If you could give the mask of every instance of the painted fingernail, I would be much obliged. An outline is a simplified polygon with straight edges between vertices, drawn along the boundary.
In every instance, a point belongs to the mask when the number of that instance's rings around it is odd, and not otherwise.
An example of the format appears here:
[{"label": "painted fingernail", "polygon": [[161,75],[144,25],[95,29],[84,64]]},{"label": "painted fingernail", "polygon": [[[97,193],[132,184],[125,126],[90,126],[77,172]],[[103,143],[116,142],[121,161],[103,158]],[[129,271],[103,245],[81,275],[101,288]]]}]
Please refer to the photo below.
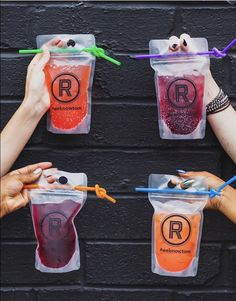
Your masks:
[{"label": "painted fingernail", "polygon": [[191,187],[194,182],[194,180],[192,179],[188,179],[180,183],[180,187],[183,189],[186,189],[190,187],[190,185]]},{"label": "painted fingernail", "polygon": [[176,183],[175,179],[170,179],[170,180],[167,185],[169,189],[170,188],[175,188],[177,185],[177,181]]},{"label": "painted fingernail", "polygon": [[169,49],[172,51],[177,51],[179,49],[180,43],[178,42],[180,42],[178,38],[175,36],[171,36],[169,39],[168,44],[169,42]]},{"label": "painted fingernail", "polygon": [[41,168],[38,168],[34,171],[32,172],[35,174],[39,174],[43,171],[42,170]]},{"label": "painted fingernail", "polygon": [[186,173],[186,171],[179,169],[175,171],[179,172],[178,173],[182,174]]},{"label": "painted fingernail", "polygon": [[180,38],[181,49],[184,51],[188,51],[188,47],[190,46],[191,42],[191,38],[187,33],[186,35],[185,33],[181,35]]}]

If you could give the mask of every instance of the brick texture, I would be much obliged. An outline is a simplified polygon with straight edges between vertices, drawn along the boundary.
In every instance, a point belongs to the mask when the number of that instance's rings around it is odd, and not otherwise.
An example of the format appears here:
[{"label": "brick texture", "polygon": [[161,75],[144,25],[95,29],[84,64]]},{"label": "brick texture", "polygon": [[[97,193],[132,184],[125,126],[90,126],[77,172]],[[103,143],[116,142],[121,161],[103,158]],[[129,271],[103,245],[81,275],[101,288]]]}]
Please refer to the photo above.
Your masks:
[{"label": "brick texture", "polygon": [[[236,173],[236,166],[224,152],[208,125],[205,139],[197,141],[171,141],[161,140],[158,133],[156,100],[154,82],[154,75],[148,60],[136,61],[128,56],[148,51],[148,43],[151,38],[163,38],[184,32],[196,37],[207,37],[210,49],[215,46],[220,49],[236,36],[236,7],[226,2],[108,2],[72,2],[68,1],[48,2],[1,2],[1,127],[3,128],[20,104],[24,95],[26,70],[31,58],[19,56],[16,50],[22,48],[34,48],[36,35],[58,33],[94,33],[98,44],[106,49],[123,63],[120,69],[102,60],[97,60],[93,91],[92,122],[91,132],[87,135],[54,135],[46,131],[46,117],[42,118],[35,132],[17,161],[14,167],[18,167],[43,160],[52,161],[58,168],[73,172],[80,171],[88,174],[89,184],[101,183],[120,200],[116,205],[109,204],[90,195],[84,207],[77,217],[75,222],[80,241],[81,255],[81,270],[65,274],[49,274],[37,272],[34,267],[34,260],[36,244],[31,219],[30,211],[28,207],[6,217],[1,222],[1,301],[60,301],[64,300],[97,301],[183,301],[187,300],[200,301],[236,300],[236,227],[220,213],[213,211],[205,211],[198,275],[193,278],[162,277],[151,273],[151,222],[153,210],[145,195],[134,194],[134,188],[141,185],[146,186],[149,173],[175,173],[175,169],[207,170],[225,179]],[[229,57],[221,60],[211,60],[211,69],[215,79],[229,95],[236,107],[236,50],[232,50]]]}]

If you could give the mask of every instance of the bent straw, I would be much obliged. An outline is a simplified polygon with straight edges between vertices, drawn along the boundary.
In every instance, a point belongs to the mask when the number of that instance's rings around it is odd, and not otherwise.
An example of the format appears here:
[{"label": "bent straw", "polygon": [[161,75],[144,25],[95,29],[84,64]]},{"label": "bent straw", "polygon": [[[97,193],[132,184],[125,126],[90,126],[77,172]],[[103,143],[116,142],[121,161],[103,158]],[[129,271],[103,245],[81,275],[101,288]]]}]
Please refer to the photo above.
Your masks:
[{"label": "bent straw", "polygon": [[198,191],[194,192],[178,189],[165,189],[151,188],[139,187],[135,188],[135,191],[138,192],[157,193],[170,193],[175,194],[200,195],[209,195],[210,198],[212,198],[216,196],[220,196],[224,188],[229,185],[235,181],[236,181],[236,175],[235,175],[223,184],[221,185],[216,189],[211,188],[209,191]]},{"label": "bent straw", "polygon": [[105,189],[101,187],[97,184],[93,187],[83,186],[76,185],[78,186],[62,185],[56,185],[48,187],[46,186],[42,186],[38,184],[31,184],[27,185],[24,185],[23,188],[26,189],[30,190],[31,189],[42,189],[46,188],[61,189],[72,189],[80,191],[94,191],[98,197],[102,199],[106,199],[111,202],[114,203],[116,203],[116,199],[115,199],[108,195]]},{"label": "bent straw", "polygon": [[[116,65],[120,66],[121,64],[122,63],[118,61],[105,54],[105,50],[103,48],[99,48],[95,45],[89,48],[78,49],[68,48],[62,48],[50,49],[49,52],[54,53],[75,53],[86,52],[90,53],[95,56],[98,57],[102,58]],[[34,54],[43,53],[43,49],[39,49],[41,48],[37,49],[22,49],[18,51],[20,55],[21,54]]]},{"label": "bent straw", "polygon": [[139,59],[146,59],[146,58],[150,59],[154,58],[157,59],[161,59],[179,57],[194,56],[198,55],[207,56],[213,56],[217,58],[222,58],[226,56],[229,49],[233,47],[236,43],[236,38],[234,38],[222,51],[218,50],[215,46],[211,51],[201,52],[182,52],[167,54],[153,54],[139,55],[135,55],[134,58]]}]

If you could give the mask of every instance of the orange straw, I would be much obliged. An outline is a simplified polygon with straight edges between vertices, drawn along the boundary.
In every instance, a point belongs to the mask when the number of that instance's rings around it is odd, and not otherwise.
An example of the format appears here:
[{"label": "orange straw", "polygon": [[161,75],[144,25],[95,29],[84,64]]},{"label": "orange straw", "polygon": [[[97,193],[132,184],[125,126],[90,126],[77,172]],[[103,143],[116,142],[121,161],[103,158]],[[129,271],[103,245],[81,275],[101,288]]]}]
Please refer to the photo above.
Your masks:
[{"label": "orange straw", "polygon": [[[77,190],[82,191],[94,191],[96,194],[98,198],[105,199],[113,203],[116,203],[116,199],[115,199],[108,195],[105,189],[96,184],[94,187],[81,186],[77,185],[78,186],[62,185],[56,185],[52,187],[55,189],[65,189],[65,188]],[[44,188],[44,187],[37,184],[30,184],[28,185],[24,185],[24,189],[35,189]]]}]

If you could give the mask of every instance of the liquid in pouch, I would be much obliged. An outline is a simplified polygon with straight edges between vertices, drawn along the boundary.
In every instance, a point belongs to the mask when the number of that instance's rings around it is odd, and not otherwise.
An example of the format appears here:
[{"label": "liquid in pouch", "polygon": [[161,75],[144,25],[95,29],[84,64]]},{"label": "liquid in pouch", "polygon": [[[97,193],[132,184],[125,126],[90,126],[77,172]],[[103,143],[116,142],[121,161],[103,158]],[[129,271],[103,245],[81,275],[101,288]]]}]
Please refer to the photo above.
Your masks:
[{"label": "liquid in pouch", "polygon": [[[47,122],[48,130],[54,133],[71,134],[88,133],[90,129],[91,113],[91,94],[95,62],[95,58],[91,53],[80,51],[84,48],[87,48],[95,45],[95,39],[93,35],[58,35],[58,37],[64,40],[72,40],[76,43],[72,50],[78,49],[78,52],[68,52],[73,48],[70,46],[67,53],[65,48],[63,53],[57,52],[51,52],[49,61],[44,69],[46,82],[50,97],[50,108],[48,113]],[[56,35],[48,35],[46,36],[37,36],[37,44],[40,48],[45,42],[49,43]],[[51,47],[56,51],[57,47]]]},{"label": "liquid in pouch", "polygon": [[[162,139],[200,139],[204,137],[205,133],[206,115],[204,103],[205,91],[205,76],[209,69],[209,58],[202,56],[193,56],[189,57],[179,57],[160,59],[151,59],[151,65],[155,72],[155,82],[157,98],[159,131]],[[158,53],[163,54],[168,52],[168,40],[150,40],[150,53]],[[191,38],[192,43],[195,47],[196,51],[206,51],[208,48],[207,40],[202,38]]]},{"label": "liquid in pouch", "polygon": [[[63,188],[57,188],[58,184],[48,184],[42,175],[39,182],[42,188],[39,188],[30,190],[31,204],[31,212],[35,235],[38,243],[35,256],[35,267],[42,272],[56,273],[67,272],[79,269],[80,267],[80,257],[78,237],[74,223],[74,219],[81,209],[86,199],[86,192],[72,189],[68,185]],[[65,177],[69,180],[70,185],[76,185],[76,182],[83,186],[87,186],[87,178],[85,174],[75,174],[62,171],[56,171],[57,175]]]},{"label": "liquid in pouch", "polygon": [[[194,276],[197,274],[202,227],[203,219],[203,215],[202,211],[207,201],[208,195],[198,195],[197,191],[204,188],[203,179],[198,178],[188,194],[175,194],[173,188],[173,194],[171,191],[162,193],[149,193],[149,199],[154,209],[152,228],[152,271],[158,274],[168,276],[176,276],[181,277]],[[152,174],[149,178],[149,188],[166,189],[168,181],[175,176]]]},{"label": "liquid in pouch", "polygon": [[35,232],[38,243],[37,252],[39,259],[43,265],[49,268],[54,268],[56,269],[61,268],[67,265],[71,259],[76,250],[77,242],[77,235],[74,227],[73,220],[80,210],[81,204],[72,200],[68,199],[59,204],[33,204],[31,208]]}]

